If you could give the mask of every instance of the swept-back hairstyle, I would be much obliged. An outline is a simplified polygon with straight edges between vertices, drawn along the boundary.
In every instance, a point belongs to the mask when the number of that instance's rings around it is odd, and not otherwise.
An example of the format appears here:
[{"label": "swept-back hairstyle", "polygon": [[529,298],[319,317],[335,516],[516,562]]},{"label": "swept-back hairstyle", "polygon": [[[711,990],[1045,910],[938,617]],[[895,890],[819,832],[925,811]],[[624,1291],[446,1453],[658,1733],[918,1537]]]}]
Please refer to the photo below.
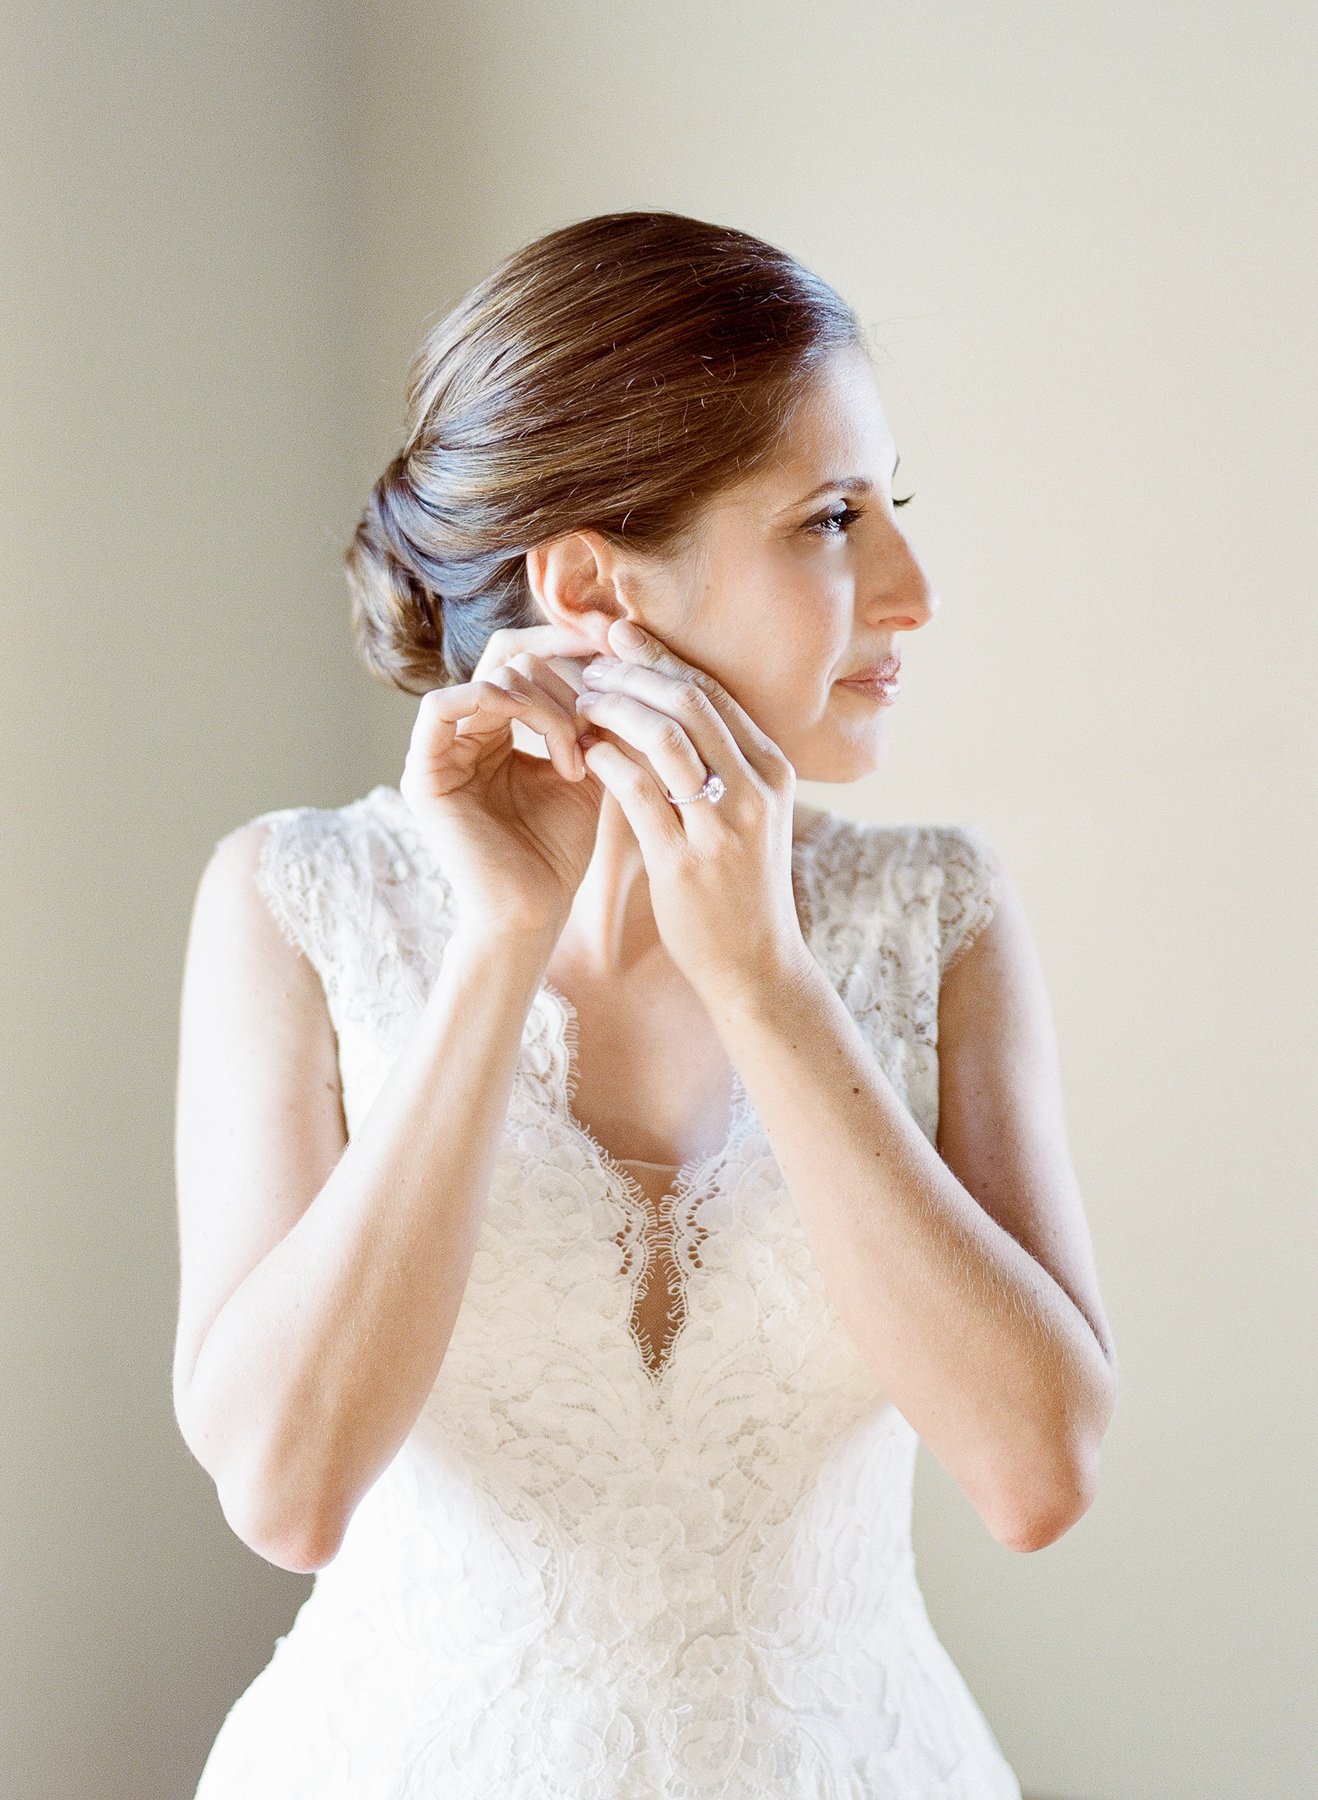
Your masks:
[{"label": "swept-back hairstyle", "polygon": [[694,541],[707,503],[771,458],[822,358],[865,338],[857,317],[831,286],[787,253],[750,234],[670,212],[634,212],[598,215],[544,235],[506,258],[428,332],[408,369],[404,444],[376,482],[344,558],[356,651],[373,675],[410,694],[469,679],[494,629],[535,624],[540,616],[526,577],[525,556],[535,545],[586,527],[645,556],[680,553]]}]

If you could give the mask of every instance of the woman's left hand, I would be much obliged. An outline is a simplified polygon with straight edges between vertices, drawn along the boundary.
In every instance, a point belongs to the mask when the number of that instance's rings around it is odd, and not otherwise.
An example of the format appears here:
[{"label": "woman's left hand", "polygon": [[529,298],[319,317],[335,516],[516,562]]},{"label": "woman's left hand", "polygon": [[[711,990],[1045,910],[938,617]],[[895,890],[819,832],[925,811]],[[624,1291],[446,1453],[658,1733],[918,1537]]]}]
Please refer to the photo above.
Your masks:
[{"label": "woman's left hand", "polygon": [[[706,1001],[736,998],[789,974],[807,955],[791,882],[795,770],[782,751],[713,677],[685,662],[649,632],[636,648],[619,643],[617,621],[608,636],[617,658],[594,658],[583,668],[579,718],[619,740],[602,739],[584,751],[587,767],[616,799],[636,835],[646,864],[652,906],[660,938],[673,961]],[[676,806],[666,794],[692,795],[715,773],[725,785],[721,798]]]}]

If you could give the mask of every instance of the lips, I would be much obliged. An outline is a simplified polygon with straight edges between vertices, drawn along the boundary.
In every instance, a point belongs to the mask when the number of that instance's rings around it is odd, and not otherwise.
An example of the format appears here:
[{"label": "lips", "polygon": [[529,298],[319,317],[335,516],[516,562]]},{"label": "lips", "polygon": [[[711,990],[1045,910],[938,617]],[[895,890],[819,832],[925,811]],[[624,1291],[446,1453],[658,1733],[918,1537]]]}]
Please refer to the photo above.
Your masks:
[{"label": "lips", "polygon": [[879,662],[857,671],[842,679],[844,685],[870,685],[891,683],[897,680],[901,665],[900,657],[890,656]]}]

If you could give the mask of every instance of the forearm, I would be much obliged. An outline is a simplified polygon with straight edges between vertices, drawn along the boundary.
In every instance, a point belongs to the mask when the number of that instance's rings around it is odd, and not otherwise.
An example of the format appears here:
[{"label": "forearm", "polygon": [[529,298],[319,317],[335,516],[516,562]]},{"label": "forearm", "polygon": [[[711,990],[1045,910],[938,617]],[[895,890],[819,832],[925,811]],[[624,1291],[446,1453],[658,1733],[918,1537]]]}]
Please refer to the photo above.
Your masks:
[{"label": "forearm", "polygon": [[1020,1523],[1047,1518],[1087,1483],[1111,1409],[1110,1368],[1089,1323],[1051,1275],[979,1205],[938,1155],[886,1076],[828,977],[806,951],[782,976],[712,1002],[710,1009],[794,1198],[823,1280],[852,1339],[891,1399],[1001,1537],[1018,1535]]},{"label": "forearm", "polygon": [[326,1561],[359,1500],[392,1458],[414,1424],[442,1364],[468,1278],[526,1017],[551,952],[552,938],[486,937],[460,930],[448,941],[434,988],[413,1031],[328,1180],[295,1225],[234,1291],[205,1336],[189,1387],[189,1407],[228,1516],[246,1537]]}]

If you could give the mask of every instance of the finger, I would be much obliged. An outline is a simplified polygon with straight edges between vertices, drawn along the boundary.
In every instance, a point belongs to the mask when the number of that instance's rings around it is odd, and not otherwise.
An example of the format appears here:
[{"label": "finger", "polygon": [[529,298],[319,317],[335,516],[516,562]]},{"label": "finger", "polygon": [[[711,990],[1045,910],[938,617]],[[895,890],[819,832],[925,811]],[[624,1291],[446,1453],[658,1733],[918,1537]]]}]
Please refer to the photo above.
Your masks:
[{"label": "finger", "polygon": [[565,779],[575,780],[585,773],[585,765],[577,741],[581,728],[572,702],[576,699],[570,692],[566,702],[555,699],[544,691],[531,676],[509,663],[491,673],[489,680],[496,685],[522,697],[527,709],[519,716],[528,727],[544,737],[553,761]]},{"label": "finger", "polygon": [[517,669],[529,679],[545,689],[554,700],[563,705],[570,716],[575,716],[574,708],[578,690],[546,660],[529,652],[519,652],[505,666]]},{"label": "finger", "polygon": [[581,631],[557,623],[546,622],[526,627],[502,627],[491,633],[473,673],[473,679],[483,678],[494,668],[509,661],[520,652],[526,651],[540,657],[555,655],[567,657],[584,657],[597,653],[595,643]]},{"label": "finger", "polygon": [[[618,711],[613,702],[626,701],[642,705],[655,722],[645,744],[668,742],[670,753],[661,770],[673,792],[685,792],[684,783],[698,766],[701,771],[695,785],[699,786],[709,772],[717,772],[730,784],[737,770],[745,766],[738,742],[705,693],[693,683],[654,671],[617,663],[592,664],[587,671],[582,694],[599,696],[599,704],[577,702],[580,716],[611,723],[636,716],[628,711]],[[685,756],[676,734],[680,733],[692,750]]]},{"label": "finger", "polygon": [[666,712],[659,712],[629,694],[618,691],[585,691],[577,700],[578,715],[597,728],[602,726],[642,753],[667,790],[678,795],[699,789],[710,771],[683,725]]},{"label": "finger", "polygon": [[[480,685],[473,682],[433,688],[422,696],[415,715],[400,783],[400,791],[407,795],[413,783],[424,793],[437,792],[446,794],[466,781],[470,759],[455,756],[458,722],[476,713],[481,704]],[[511,704],[512,697],[498,691],[485,699],[488,706]]]},{"label": "finger", "polygon": [[[670,711],[679,719],[709,766],[726,775],[734,760],[727,753],[732,744],[743,758],[770,786],[784,761],[783,753],[731,694],[712,675],[679,657],[651,633],[643,633],[643,642],[635,647],[617,646],[612,628],[609,635],[612,659],[591,661],[584,679],[591,685],[623,685],[649,703]],[[665,696],[659,681],[665,681],[678,689],[693,687],[706,703],[705,709]]]},{"label": "finger", "polygon": [[[499,681],[497,677],[432,689],[421,698],[408,752],[430,769],[436,769],[453,751],[459,739],[485,740],[506,733],[510,719],[518,718],[550,742],[556,737],[561,750],[555,764],[569,780],[578,777],[575,743],[579,728],[574,718],[569,724],[564,710],[539,692],[527,693]],[[573,748],[570,754],[562,750],[563,739],[570,736]],[[513,684],[521,680],[513,671]]]},{"label": "finger", "polygon": [[[568,719],[572,722],[574,747],[571,754],[575,763],[579,759],[582,746],[577,741],[584,721],[578,718],[576,711],[576,701],[579,689],[557,672],[549,662],[528,652],[519,652],[505,667],[519,671],[531,682],[546,691],[552,699],[561,705]],[[579,775],[584,776],[588,772],[583,758],[579,763]]]},{"label": "finger", "polygon": [[678,814],[666,797],[653,772],[614,743],[602,739],[585,750],[586,766],[616,798],[633,830],[648,867],[659,867],[657,859],[669,854],[685,840],[685,831]]}]

